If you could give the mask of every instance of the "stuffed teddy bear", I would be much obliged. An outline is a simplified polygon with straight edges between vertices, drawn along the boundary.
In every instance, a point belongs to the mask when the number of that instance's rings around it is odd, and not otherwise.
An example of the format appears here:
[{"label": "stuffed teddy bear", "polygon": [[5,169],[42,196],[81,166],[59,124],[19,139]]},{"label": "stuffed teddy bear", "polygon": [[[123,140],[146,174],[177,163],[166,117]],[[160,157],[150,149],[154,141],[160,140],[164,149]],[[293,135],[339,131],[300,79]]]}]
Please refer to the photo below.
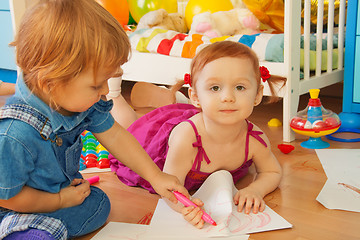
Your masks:
[{"label": "stuffed teddy bear", "polygon": [[251,11],[246,8],[235,8],[228,11],[220,11],[212,13],[206,12],[201,13],[194,16],[189,34],[193,34],[196,33],[205,35],[211,38],[225,36],[231,36],[239,34],[254,34],[259,32],[260,28],[260,22],[254,15]]},{"label": "stuffed teddy bear", "polygon": [[164,9],[159,9],[157,10],[151,11],[142,16],[138,24],[136,29],[151,28],[155,28],[153,27],[159,28],[176,31],[179,32],[183,33],[187,33],[188,29],[186,25],[184,17],[177,13],[169,13]]}]

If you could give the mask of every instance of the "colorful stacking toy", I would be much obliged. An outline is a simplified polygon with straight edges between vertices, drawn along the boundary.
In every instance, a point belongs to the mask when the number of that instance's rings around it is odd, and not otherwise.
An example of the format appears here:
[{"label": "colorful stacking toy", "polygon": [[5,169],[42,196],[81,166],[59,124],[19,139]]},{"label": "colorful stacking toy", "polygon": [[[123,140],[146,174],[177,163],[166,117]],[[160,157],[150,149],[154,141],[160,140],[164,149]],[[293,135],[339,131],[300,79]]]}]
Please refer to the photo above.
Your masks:
[{"label": "colorful stacking toy", "polygon": [[109,168],[110,166],[109,160],[108,158],[109,152],[100,144],[92,133],[88,131],[84,131],[81,135],[81,136],[83,143],[83,147],[81,155],[80,164],[80,170],[85,170],[83,169],[95,167],[102,169],[103,168]]}]

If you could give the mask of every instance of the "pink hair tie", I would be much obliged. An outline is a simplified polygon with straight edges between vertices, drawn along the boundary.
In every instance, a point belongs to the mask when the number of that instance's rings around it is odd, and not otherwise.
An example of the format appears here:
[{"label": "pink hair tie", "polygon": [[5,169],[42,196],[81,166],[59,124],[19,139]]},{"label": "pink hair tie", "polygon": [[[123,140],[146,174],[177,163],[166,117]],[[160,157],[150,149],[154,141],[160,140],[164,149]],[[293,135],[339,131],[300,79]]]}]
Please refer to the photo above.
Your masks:
[{"label": "pink hair tie", "polygon": [[266,82],[271,76],[271,74],[270,74],[268,69],[264,66],[260,66],[259,68],[261,77],[263,82]]},{"label": "pink hair tie", "polygon": [[186,73],[184,76],[184,83],[190,85],[191,88],[191,78],[190,74]]}]

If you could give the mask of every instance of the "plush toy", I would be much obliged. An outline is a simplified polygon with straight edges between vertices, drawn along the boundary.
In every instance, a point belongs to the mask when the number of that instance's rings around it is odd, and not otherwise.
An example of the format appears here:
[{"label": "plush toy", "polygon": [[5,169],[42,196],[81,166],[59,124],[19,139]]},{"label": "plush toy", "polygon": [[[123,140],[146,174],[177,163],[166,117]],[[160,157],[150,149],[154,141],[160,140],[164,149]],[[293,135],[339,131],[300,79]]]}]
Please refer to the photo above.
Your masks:
[{"label": "plush toy", "polygon": [[189,34],[193,34],[195,33],[202,34],[208,36],[212,38],[216,37],[237,35],[238,34],[254,34],[259,32],[260,25],[260,21],[256,18],[252,12],[246,8],[237,8],[227,11],[219,11],[214,13],[206,12],[198,14],[193,17],[193,20]]},{"label": "plush toy", "polygon": [[246,8],[246,6],[243,2],[242,0],[231,0],[232,4],[233,4],[234,8]]},{"label": "plush toy", "polygon": [[177,13],[169,13],[164,9],[159,9],[157,10],[151,11],[147,13],[141,17],[137,26],[137,29],[152,28],[156,27],[159,28],[177,31],[177,32],[186,33],[188,32],[188,29],[186,25],[184,17]]},{"label": "plush toy", "polygon": [[[269,29],[271,28],[275,30],[274,33],[279,33],[284,32],[284,0],[242,0],[246,6],[259,20],[264,26],[261,27],[261,29]],[[310,1],[313,2],[315,1]]]}]

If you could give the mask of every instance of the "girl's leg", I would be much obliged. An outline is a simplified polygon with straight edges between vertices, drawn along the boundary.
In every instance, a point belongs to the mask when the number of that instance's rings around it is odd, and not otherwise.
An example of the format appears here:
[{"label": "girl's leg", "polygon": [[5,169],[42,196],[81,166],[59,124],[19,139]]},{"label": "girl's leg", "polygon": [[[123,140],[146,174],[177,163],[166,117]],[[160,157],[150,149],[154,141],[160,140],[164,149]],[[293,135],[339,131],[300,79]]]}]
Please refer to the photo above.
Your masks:
[{"label": "girl's leg", "polygon": [[0,96],[3,95],[13,95],[15,92],[15,84],[13,83],[2,82],[0,79]]},{"label": "girl's leg", "polygon": [[109,99],[113,100],[113,104],[114,104],[113,108],[111,111],[111,113],[115,120],[116,121],[122,126],[126,129],[136,120],[137,120],[137,116],[134,110],[126,101],[121,94],[121,85],[122,81],[121,77],[117,77],[119,78],[110,78],[108,81],[109,90],[109,94],[107,96],[108,101]]},{"label": "girl's leg", "polygon": [[158,86],[154,84],[145,82],[137,82],[133,87],[131,93],[131,101],[132,105],[136,108],[141,108],[148,107],[155,108],[176,103],[189,103],[189,99],[185,95],[178,91],[174,94],[171,90],[167,88],[162,86]]}]

